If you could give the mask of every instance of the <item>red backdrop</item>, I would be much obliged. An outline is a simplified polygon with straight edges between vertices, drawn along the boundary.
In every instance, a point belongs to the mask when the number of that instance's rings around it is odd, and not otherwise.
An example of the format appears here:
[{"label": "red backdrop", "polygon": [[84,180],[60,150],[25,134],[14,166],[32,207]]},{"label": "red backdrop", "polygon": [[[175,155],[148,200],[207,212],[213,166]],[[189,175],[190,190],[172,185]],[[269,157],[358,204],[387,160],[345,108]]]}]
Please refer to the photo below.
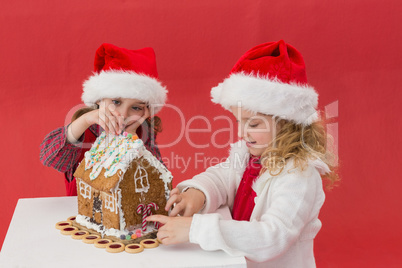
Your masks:
[{"label": "red backdrop", "polygon": [[[399,65],[402,61],[400,19],[402,8],[398,0],[373,1],[361,0],[348,1],[296,0],[268,1],[211,0],[197,1],[164,1],[160,0],[138,1],[78,0],[64,1],[25,1],[17,0],[4,2],[0,11],[0,69],[1,145],[0,246],[4,240],[17,200],[21,198],[64,196],[63,175],[39,163],[39,145],[46,134],[55,128],[64,125],[72,108],[81,103],[82,81],[91,74],[94,52],[101,43],[106,42],[131,49],[152,46],[156,52],[160,78],[169,90],[169,102],[172,106],[164,109],[160,114],[164,124],[164,130],[158,139],[163,156],[174,176],[174,185],[201,171],[227,155],[227,141],[236,139],[236,132],[228,130],[234,122],[226,119],[229,114],[210,102],[210,88],[223,80],[239,57],[248,49],[260,43],[282,39],[298,48],[305,57],[309,81],[320,93],[320,108],[329,107],[333,133],[337,135],[342,183],[338,188],[328,193],[321,215],[323,227],[316,240],[315,248],[318,267],[396,267],[401,249],[402,234],[400,230],[402,201],[399,194],[402,184],[397,170],[401,160],[400,123],[401,69]],[[190,164],[186,169],[183,159]]]}]

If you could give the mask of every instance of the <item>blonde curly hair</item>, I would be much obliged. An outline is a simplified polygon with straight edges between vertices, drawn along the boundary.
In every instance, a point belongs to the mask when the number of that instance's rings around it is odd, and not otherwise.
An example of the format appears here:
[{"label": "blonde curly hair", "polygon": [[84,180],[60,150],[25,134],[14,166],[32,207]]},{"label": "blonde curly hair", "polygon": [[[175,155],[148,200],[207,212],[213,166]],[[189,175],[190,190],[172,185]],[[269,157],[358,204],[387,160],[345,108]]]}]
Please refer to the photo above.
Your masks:
[{"label": "blonde curly hair", "polygon": [[315,122],[307,126],[303,126],[287,120],[275,119],[277,132],[272,142],[264,152],[261,157],[261,163],[263,167],[261,172],[269,171],[272,176],[275,176],[281,173],[284,168],[287,161],[293,157],[295,168],[303,169],[307,166],[309,159],[313,159],[318,158],[328,165],[330,172],[322,175],[326,182],[326,188],[331,189],[340,180],[337,171],[336,158],[329,148],[332,143],[332,138],[327,135],[323,121]]}]

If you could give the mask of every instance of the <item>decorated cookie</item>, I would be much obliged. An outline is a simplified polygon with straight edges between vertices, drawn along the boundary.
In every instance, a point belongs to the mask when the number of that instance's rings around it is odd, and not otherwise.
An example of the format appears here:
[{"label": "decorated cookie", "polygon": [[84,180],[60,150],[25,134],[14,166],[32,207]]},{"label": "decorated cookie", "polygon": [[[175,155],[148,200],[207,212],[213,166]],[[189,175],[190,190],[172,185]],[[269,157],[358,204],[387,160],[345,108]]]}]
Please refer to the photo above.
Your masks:
[{"label": "decorated cookie", "polygon": [[56,224],[56,229],[61,230],[69,226],[72,226],[72,221],[68,220],[66,221],[61,221],[57,223]]},{"label": "decorated cookie", "polygon": [[94,242],[95,247],[100,248],[106,248],[108,244],[112,243],[112,240],[108,239],[99,239]]},{"label": "decorated cookie", "polygon": [[159,242],[155,239],[145,239],[140,242],[140,244],[145,248],[154,248],[159,246]]},{"label": "decorated cookie", "polygon": [[144,247],[140,244],[130,244],[126,246],[125,249],[126,252],[134,254],[135,253],[139,253],[143,251],[144,249]]},{"label": "decorated cookie", "polygon": [[78,230],[78,228],[72,226],[68,226],[62,229],[61,230],[61,234],[66,235],[70,235],[74,232]]},{"label": "decorated cookie", "polygon": [[91,234],[84,236],[82,240],[85,243],[90,244],[94,244],[96,240],[97,241],[99,238],[100,240],[100,236],[98,235]]},{"label": "decorated cookie", "polygon": [[71,235],[72,238],[78,240],[82,239],[89,234],[87,231],[78,230],[77,232],[73,232]]},{"label": "decorated cookie", "polygon": [[115,242],[113,243],[111,243],[107,244],[106,249],[107,252],[112,253],[116,253],[123,252],[125,249],[125,247],[123,243]]},{"label": "decorated cookie", "polygon": [[76,216],[72,216],[70,217],[66,220],[73,221],[76,219]]}]

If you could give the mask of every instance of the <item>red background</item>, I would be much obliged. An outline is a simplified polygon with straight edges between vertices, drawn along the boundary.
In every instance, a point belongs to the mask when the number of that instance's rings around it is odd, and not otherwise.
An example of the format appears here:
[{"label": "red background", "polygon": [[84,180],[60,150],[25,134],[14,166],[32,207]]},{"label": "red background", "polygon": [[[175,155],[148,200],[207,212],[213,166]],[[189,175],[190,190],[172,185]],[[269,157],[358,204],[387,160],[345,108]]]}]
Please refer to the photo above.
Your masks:
[{"label": "red background", "polygon": [[[64,196],[63,175],[39,163],[39,145],[46,134],[57,127],[64,125],[72,108],[81,103],[82,82],[91,74],[94,52],[101,43],[106,42],[132,49],[150,46],[155,48],[160,78],[169,90],[169,103],[180,108],[186,128],[207,128],[207,123],[199,118],[191,120],[194,116],[205,116],[211,123],[211,130],[203,133],[189,132],[192,143],[210,145],[203,149],[194,148],[184,136],[175,146],[161,149],[162,155],[172,161],[169,165],[174,176],[174,185],[204,170],[203,162],[195,162],[196,153],[205,157],[224,158],[228,148],[218,149],[211,145],[213,132],[230,126],[227,120],[213,120],[216,116],[229,114],[210,102],[210,88],[223,80],[239,57],[248,49],[263,42],[283,39],[300,50],[305,58],[309,81],[320,93],[320,109],[337,101],[339,114],[331,122],[338,125],[341,185],[327,194],[327,199],[321,214],[323,228],[316,239],[315,249],[318,267],[399,267],[402,236],[400,225],[402,217],[400,191],[402,184],[398,169],[401,162],[400,121],[401,109],[401,41],[400,16],[402,9],[399,0],[385,1],[356,0],[352,1],[294,0],[268,1],[218,1],[214,0],[194,1],[166,1],[158,0],[138,1],[77,0],[65,1],[26,1],[17,0],[4,2],[0,11],[0,61],[1,180],[0,246],[4,240],[17,200],[21,198]],[[164,130],[157,140],[162,145],[174,141],[184,129],[179,114],[172,109],[166,108],[160,114],[164,124]],[[192,160],[188,170],[173,163],[175,156]],[[225,144],[231,137],[227,130],[214,136],[219,144]]]}]

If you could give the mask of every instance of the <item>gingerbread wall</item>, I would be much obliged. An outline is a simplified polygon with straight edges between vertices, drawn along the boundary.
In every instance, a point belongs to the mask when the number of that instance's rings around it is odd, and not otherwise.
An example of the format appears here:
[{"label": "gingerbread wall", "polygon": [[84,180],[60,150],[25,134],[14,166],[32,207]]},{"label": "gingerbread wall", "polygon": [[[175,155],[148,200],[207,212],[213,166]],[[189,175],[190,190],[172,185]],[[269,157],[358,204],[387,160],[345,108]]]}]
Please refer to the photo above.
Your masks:
[{"label": "gingerbread wall", "polygon": [[400,62],[402,62],[400,20],[402,6],[398,0],[374,1],[370,0],[340,1],[307,0],[257,1],[225,0],[183,1],[141,0],[123,1],[99,0],[77,1],[16,0],[3,2],[0,11],[0,77],[1,167],[2,173],[1,186],[0,245],[4,239],[18,198],[64,196],[64,175],[43,165],[39,161],[39,145],[46,134],[57,127],[67,124],[74,110],[81,102],[82,82],[91,74],[95,50],[103,41],[129,48],[153,47],[156,53],[160,78],[169,90],[169,105],[160,112],[165,130],[157,137],[164,160],[174,175],[173,185],[200,172],[210,165],[218,162],[228,154],[227,140],[236,140],[235,123],[227,112],[210,102],[210,88],[223,80],[239,57],[248,49],[263,42],[284,39],[301,51],[306,61],[308,80],[320,93],[320,108],[327,111],[331,131],[336,134],[339,154],[342,185],[328,193],[321,215],[323,227],[316,240],[315,248],[318,267],[396,267],[401,249],[402,233],[399,226],[402,221],[400,190],[402,186],[399,169],[402,147],[400,140],[402,108],[400,104],[402,80]]}]

